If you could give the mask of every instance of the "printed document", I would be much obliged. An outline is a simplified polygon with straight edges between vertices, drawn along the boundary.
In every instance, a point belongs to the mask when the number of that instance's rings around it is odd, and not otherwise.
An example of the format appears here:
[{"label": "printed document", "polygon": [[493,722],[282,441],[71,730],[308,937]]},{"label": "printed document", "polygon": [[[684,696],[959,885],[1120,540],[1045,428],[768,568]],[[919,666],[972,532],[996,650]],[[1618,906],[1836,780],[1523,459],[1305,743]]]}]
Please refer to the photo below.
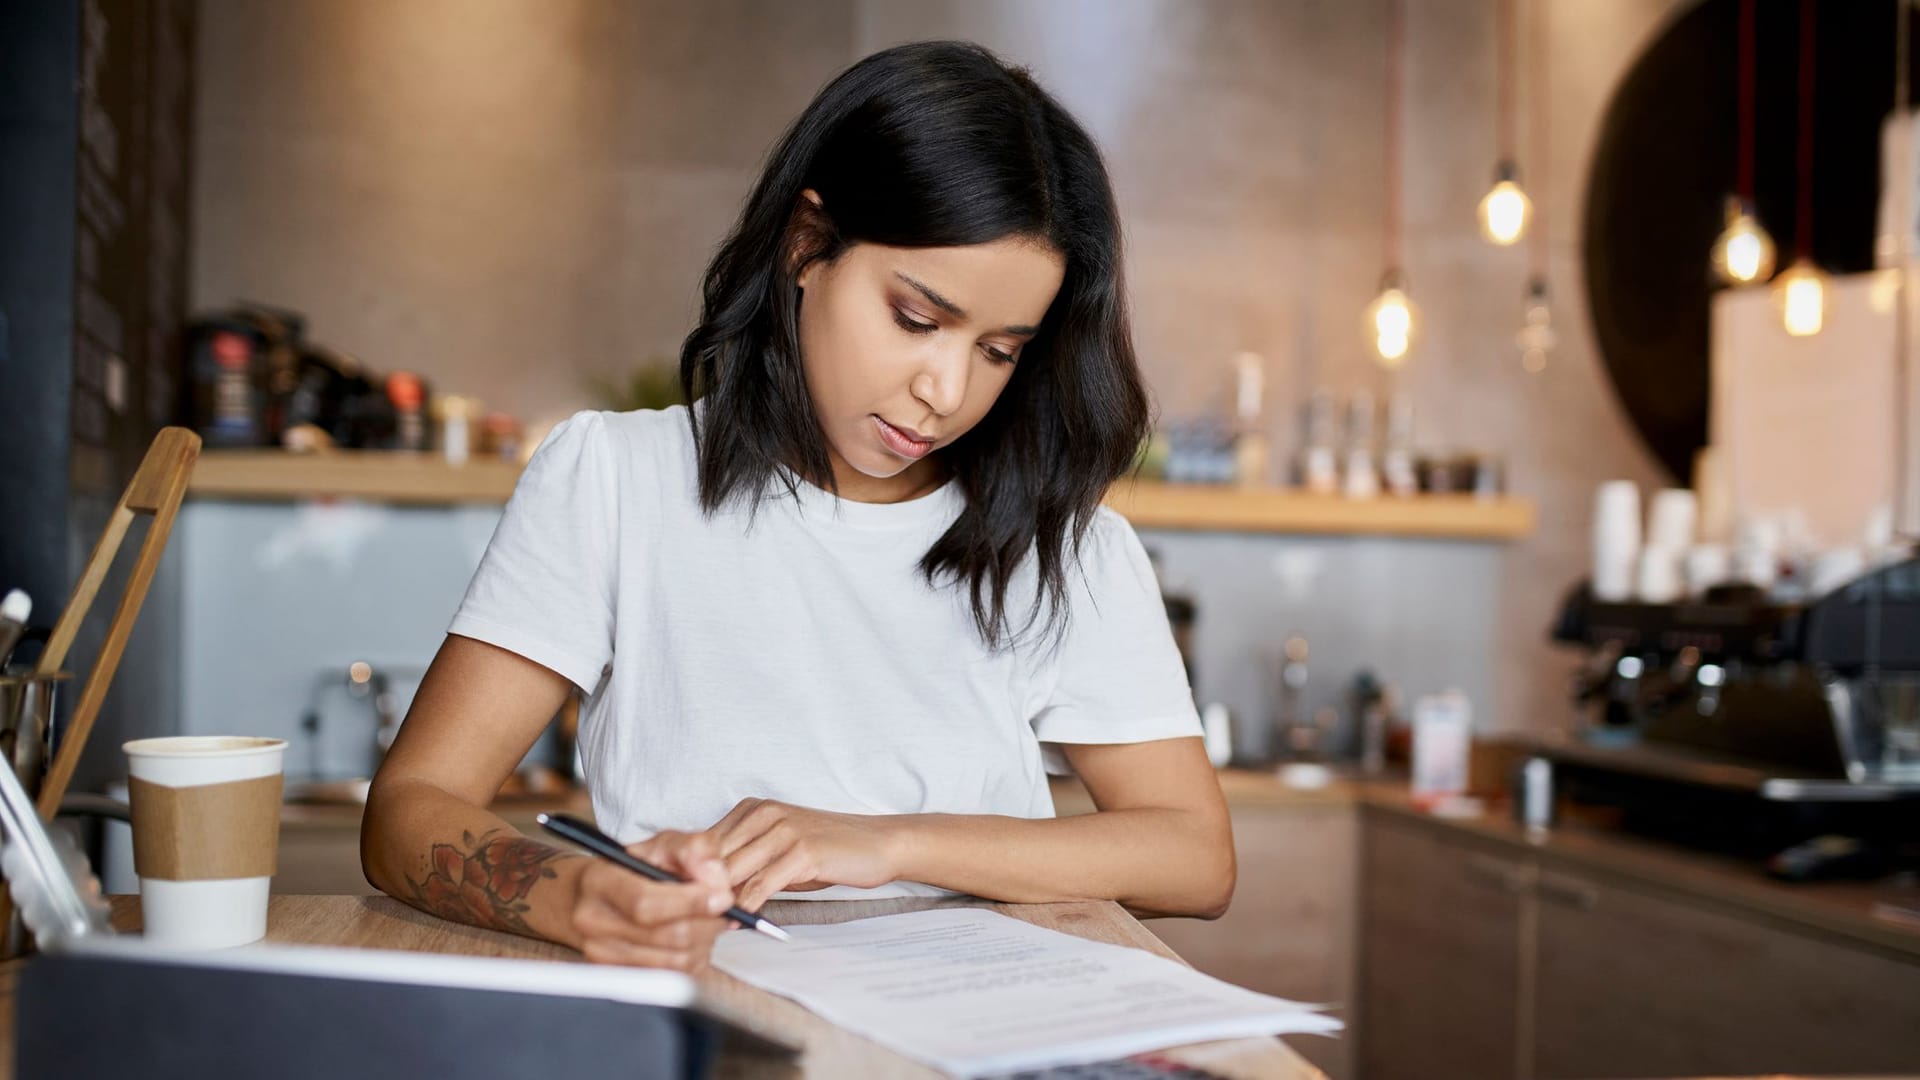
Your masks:
[{"label": "printed document", "polygon": [[1242,989],[1140,949],[1089,941],[978,908],[942,908],[827,925],[787,926],[794,940],[784,943],[747,930],[723,934],[713,950],[714,966],[750,984],[796,1001],[822,1018],[959,1078],[1108,1059],[1189,1043],[1251,1036],[1338,1032],[1342,1023],[1309,1006]]}]

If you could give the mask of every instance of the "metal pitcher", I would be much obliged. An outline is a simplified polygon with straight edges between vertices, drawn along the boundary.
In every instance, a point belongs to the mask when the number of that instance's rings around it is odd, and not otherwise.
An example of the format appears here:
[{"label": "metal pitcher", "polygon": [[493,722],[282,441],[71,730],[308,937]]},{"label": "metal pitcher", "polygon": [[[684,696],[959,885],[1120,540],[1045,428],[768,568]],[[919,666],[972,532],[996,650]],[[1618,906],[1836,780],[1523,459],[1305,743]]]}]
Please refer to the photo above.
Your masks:
[{"label": "metal pitcher", "polygon": [[47,675],[21,674],[0,676],[0,753],[28,793],[37,796],[50,758],[51,723],[60,686],[73,678],[70,672],[57,672]]}]

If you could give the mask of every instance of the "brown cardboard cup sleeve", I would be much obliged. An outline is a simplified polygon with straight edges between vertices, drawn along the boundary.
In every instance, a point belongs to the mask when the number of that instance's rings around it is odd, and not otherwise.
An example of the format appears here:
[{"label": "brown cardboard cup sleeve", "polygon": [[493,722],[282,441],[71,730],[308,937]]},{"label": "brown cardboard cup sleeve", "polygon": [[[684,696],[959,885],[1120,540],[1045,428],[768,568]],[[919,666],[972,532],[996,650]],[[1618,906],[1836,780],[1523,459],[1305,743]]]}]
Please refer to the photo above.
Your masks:
[{"label": "brown cardboard cup sleeve", "polygon": [[174,881],[224,880],[265,877],[275,874],[283,775],[276,774],[243,780],[184,787],[169,787],[134,778],[129,783],[136,874],[142,877]]}]

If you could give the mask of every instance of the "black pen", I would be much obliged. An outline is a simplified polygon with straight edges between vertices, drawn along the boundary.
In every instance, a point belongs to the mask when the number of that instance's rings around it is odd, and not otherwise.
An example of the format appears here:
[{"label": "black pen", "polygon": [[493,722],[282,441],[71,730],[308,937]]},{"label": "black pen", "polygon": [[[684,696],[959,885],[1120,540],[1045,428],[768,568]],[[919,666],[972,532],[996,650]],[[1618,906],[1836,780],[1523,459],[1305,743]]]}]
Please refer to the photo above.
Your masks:
[{"label": "black pen", "polygon": [[[617,864],[658,882],[686,884],[686,879],[630,854],[622,845],[592,825],[571,815],[540,813],[535,820],[547,830]],[[723,914],[744,927],[757,930],[780,941],[790,941],[789,933],[770,921],[737,905],[728,908]]]}]

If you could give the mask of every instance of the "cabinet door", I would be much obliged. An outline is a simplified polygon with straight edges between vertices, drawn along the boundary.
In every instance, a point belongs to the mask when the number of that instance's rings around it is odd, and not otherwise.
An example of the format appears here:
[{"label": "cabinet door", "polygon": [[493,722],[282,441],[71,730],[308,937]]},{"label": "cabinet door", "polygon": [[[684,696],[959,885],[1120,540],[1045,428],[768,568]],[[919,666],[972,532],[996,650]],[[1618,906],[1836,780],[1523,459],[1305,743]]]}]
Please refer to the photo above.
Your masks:
[{"label": "cabinet door", "polygon": [[1365,1080],[1395,1080],[1405,1077],[1487,1080],[1515,1076],[1518,1061],[1516,1011],[1520,990],[1521,911],[1528,887],[1529,865],[1492,849],[1442,836],[1431,827],[1369,813],[1363,841],[1363,917],[1361,946],[1361,1008],[1358,1020],[1360,1075]]},{"label": "cabinet door", "polygon": [[1539,877],[1537,1071],[1542,1079],[1599,1077],[1822,1072],[1920,1072],[1920,965],[1836,939],[1816,937],[1736,914],[1584,877],[1548,871]]},{"label": "cabinet door", "polygon": [[[1336,1015],[1351,1019],[1353,992],[1353,947],[1357,883],[1358,821],[1356,808],[1349,804],[1237,808],[1232,813],[1239,881],[1229,913],[1214,921],[1177,918],[1152,919],[1149,929],[1196,969],[1244,987],[1290,999],[1334,1005]],[[1302,1035],[1287,1042],[1335,1080],[1351,1077],[1351,1040]]]}]

